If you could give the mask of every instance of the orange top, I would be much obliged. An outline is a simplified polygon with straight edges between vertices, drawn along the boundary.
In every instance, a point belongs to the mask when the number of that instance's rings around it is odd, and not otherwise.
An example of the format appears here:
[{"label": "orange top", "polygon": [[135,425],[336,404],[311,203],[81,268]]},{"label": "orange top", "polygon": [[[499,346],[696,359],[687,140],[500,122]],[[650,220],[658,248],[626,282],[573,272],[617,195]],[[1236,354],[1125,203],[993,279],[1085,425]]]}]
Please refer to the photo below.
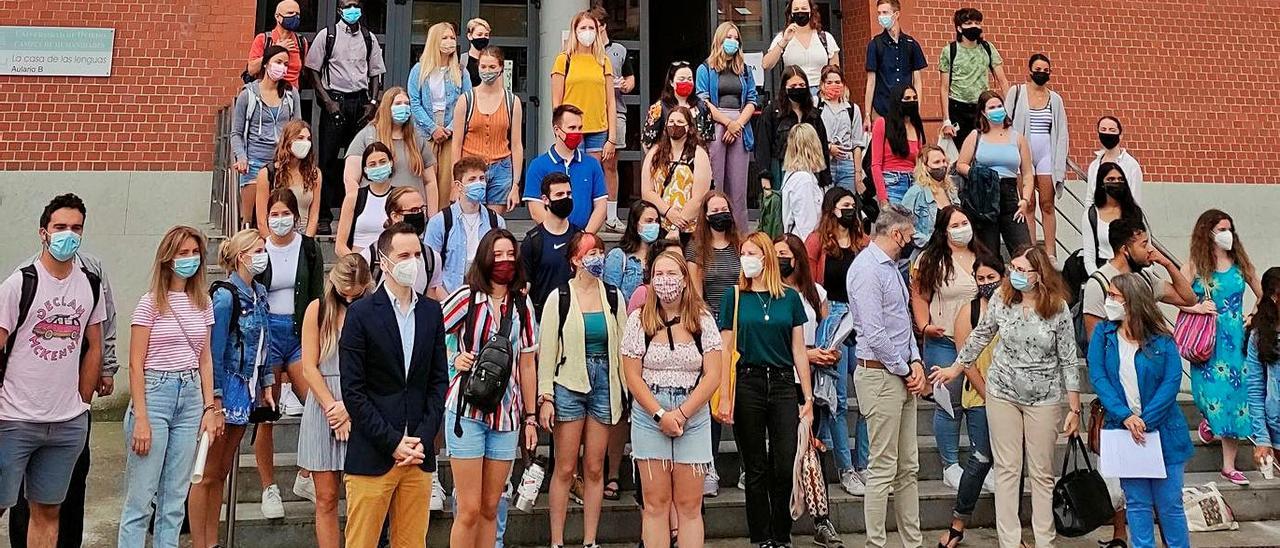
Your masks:
[{"label": "orange top", "polygon": [[477,156],[485,159],[486,163],[492,163],[511,156],[511,144],[509,139],[510,117],[507,107],[505,96],[499,98],[499,107],[492,113],[486,114],[481,111],[478,104],[474,106],[472,116],[466,127],[466,133],[462,148],[463,156]]}]

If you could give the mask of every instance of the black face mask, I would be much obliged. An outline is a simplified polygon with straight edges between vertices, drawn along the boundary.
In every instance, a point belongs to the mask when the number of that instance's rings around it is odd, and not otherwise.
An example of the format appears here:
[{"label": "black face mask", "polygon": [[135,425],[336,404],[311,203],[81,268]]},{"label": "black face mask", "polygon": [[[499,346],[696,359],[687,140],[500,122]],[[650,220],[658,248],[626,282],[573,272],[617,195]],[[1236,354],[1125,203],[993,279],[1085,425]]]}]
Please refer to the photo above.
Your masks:
[{"label": "black face mask", "polygon": [[425,230],[426,222],[425,214],[421,212],[414,213],[403,214],[403,221],[411,226],[418,235],[422,235]]},{"label": "black face mask", "polygon": [[972,41],[977,41],[981,38],[982,34],[982,27],[969,27],[961,29],[961,35],[966,39]]},{"label": "black face mask", "polygon": [[928,168],[928,175],[936,181],[943,181],[945,178],[949,170],[947,166],[935,168]]},{"label": "black face mask", "polygon": [[854,209],[839,209],[838,221],[840,225],[847,229],[852,230],[857,226],[858,220],[858,212]]},{"label": "black face mask", "polygon": [[1113,198],[1118,198],[1125,194],[1127,183],[1104,183],[1103,188],[1104,193]]},{"label": "black face mask", "polygon": [[709,227],[718,232],[726,232],[733,227],[734,221],[731,213],[727,212],[718,212],[708,216]]},{"label": "black face mask", "polygon": [[786,93],[787,96],[790,101],[803,104],[811,104],[811,96],[809,90],[806,88],[787,88]]},{"label": "black face mask", "polygon": [[903,116],[908,117],[914,117],[918,115],[919,111],[919,105],[918,101],[902,101],[899,109]]},{"label": "black face mask", "polygon": [[1121,136],[1119,134],[1105,133],[1100,132],[1098,135],[1099,141],[1104,148],[1109,149],[1114,149],[1119,145]]},{"label": "black face mask", "polygon": [[1001,283],[998,281],[984,284],[979,284],[977,288],[978,290],[978,295],[985,299],[990,299]]},{"label": "black face mask", "polygon": [[784,258],[779,256],[778,260],[781,277],[790,277],[795,271],[794,259],[789,257]]},{"label": "black face mask", "polygon": [[1135,260],[1130,254],[1126,254],[1126,261],[1128,265],[1131,272],[1136,273],[1141,271],[1149,265],[1144,265]]},{"label": "black face mask", "polygon": [[574,206],[572,196],[568,196],[555,200],[551,200],[548,205],[549,211],[558,218],[565,219],[572,213]]},{"label": "black face mask", "polygon": [[1044,86],[1050,79],[1050,73],[1044,72],[1032,72],[1030,75],[1030,79],[1036,84],[1040,86]]},{"label": "black face mask", "polygon": [[809,25],[811,18],[811,12],[792,12],[791,18],[793,23],[799,26],[805,26]]},{"label": "black face mask", "polygon": [[470,40],[471,46],[478,50],[483,50],[488,46],[490,42],[490,38],[475,38]]}]

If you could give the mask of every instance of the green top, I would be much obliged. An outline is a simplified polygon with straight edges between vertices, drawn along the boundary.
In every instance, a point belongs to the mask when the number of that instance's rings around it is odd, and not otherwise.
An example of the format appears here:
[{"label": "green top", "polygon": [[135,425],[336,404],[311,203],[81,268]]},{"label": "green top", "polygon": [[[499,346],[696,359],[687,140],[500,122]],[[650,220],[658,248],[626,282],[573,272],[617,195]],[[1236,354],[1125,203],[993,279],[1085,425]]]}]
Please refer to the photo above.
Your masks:
[{"label": "green top", "polygon": [[585,343],[587,355],[600,355],[607,354],[609,350],[609,343],[606,319],[605,314],[602,310],[597,312],[587,312],[583,314],[585,326]]},{"label": "green top", "polygon": [[995,46],[988,42],[991,52],[990,60],[985,50],[981,45],[976,43],[970,48],[962,44],[957,44],[954,70],[952,70],[950,59],[950,44],[945,45],[942,49],[938,66],[941,73],[949,73],[952,80],[948,97],[964,103],[976,103],[981,93],[989,88],[989,67],[999,67],[1003,61]]},{"label": "green top", "polygon": [[[792,351],[792,335],[794,327],[803,326],[808,320],[801,298],[794,289],[786,288],[782,297],[774,298],[767,292],[742,292],[738,299],[742,309],[737,318],[736,348],[740,355],[739,365],[764,365],[789,368],[794,367]],[[722,331],[733,330],[736,288],[724,293],[718,324]]]}]

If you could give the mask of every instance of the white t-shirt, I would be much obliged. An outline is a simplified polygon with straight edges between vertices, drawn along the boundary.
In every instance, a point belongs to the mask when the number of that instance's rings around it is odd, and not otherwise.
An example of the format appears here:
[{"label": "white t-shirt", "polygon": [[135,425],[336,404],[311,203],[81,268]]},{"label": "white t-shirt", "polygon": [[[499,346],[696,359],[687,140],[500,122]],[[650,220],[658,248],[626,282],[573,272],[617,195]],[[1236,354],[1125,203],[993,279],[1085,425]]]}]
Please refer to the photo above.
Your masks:
[{"label": "white t-shirt", "polygon": [[[480,232],[480,224],[487,220],[478,209],[475,213],[466,213],[464,212],[460,215],[461,223],[464,229],[466,244],[466,258],[464,272],[469,272],[471,264],[475,259],[480,241],[483,236]],[[487,235],[487,222],[485,225]]]},{"label": "white t-shirt", "polygon": [[[783,51],[782,62],[784,66],[796,65],[803,69],[811,87],[819,86],[822,68],[829,64],[830,57],[836,55],[840,50],[839,44],[830,33],[822,30],[821,34],[826,42],[826,46],[823,45],[818,33],[812,33],[808,49],[803,46],[798,38],[793,38],[787,45]],[[778,46],[782,40],[782,34],[778,33],[771,44],[770,49]]]},{"label": "white t-shirt", "polygon": [[447,66],[432,72],[428,76],[428,84],[432,98],[432,112],[443,112],[446,108],[444,79],[447,73]]},{"label": "white t-shirt", "polygon": [[282,246],[276,245],[271,238],[267,239],[265,248],[269,255],[271,271],[271,285],[268,289],[268,308],[270,314],[279,315],[292,315],[295,311],[294,297],[297,271],[300,258],[302,237],[295,234],[290,242]]},{"label": "white t-shirt", "polygon": [[1117,336],[1119,347],[1119,366],[1118,371],[1125,398],[1132,413],[1141,416],[1142,407],[1136,369],[1136,354],[1138,350],[1138,345],[1128,340],[1123,336]]},{"label": "white t-shirt", "polygon": [[[816,346],[816,336],[818,327],[821,322],[816,315],[818,311],[813,308],[808,300],[801,293],[801,301],[808,321],[803,325],[804,338],[806,346]],[[827,293],[824,287],[820,284],[815,283],[815,287],[818,294],[820,303],[827,301]]]},{"label": "white t-shirt", "polygon": [[79,395],[80,356],[86,327],[102,323],[106,316],[104,299],[100,297],[95,308],[93,291],[85,274],[74,265],[70,275],[62,280],[53,277],[40,261],[36,261],[37,286],[32,305],[22,325],[17,325],[22,282],[21,271],[15,272],[0,284],[0,327],[8,333],[17,333],[10,355],[4,384],[0,389],[0,420],[34,423],[64,422],[78,417],[90,408]]}]

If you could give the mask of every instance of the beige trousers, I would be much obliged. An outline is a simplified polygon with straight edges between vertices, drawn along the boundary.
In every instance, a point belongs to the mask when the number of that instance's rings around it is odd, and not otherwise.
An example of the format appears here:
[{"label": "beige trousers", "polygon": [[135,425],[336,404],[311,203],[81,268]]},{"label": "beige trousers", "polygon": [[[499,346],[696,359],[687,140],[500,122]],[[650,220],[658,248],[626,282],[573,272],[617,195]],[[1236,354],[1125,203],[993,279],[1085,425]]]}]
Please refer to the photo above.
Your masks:
[{"label": "beige trousers", "polygon": [[999,545],[1003,548],[1017,548],[1022,540],[1022,532],[1018,514],[1020,505],[1020,486],[1024,449],[1026,454],[1027,483],[1031,493],[1032,511],[1031,526],[1037,548],[1053,548],[1056,534],[1052,511],[1052,492],[1055,480],[1054,467],[1055,446],[1058,438],[1061,414],[1061,404],[1031,406],[1018,404],[996,397],[988,397],[986,405],[995,476],[995,508]]},{"label": "beige trousers", "polygon": [[904,380],[884,370],[859,367],[854,372],[854,385],[860,409],[867,421],[870,453],[864,509],[867,547],[884,547],[887,542],[886,524],[889,494],[893,492],[896,524],[904,548],[918,548],[922,546],[922,536],[920,527],[918,478],[919,464],[917,438],[917,406],[915,397],[907,391]]}]

